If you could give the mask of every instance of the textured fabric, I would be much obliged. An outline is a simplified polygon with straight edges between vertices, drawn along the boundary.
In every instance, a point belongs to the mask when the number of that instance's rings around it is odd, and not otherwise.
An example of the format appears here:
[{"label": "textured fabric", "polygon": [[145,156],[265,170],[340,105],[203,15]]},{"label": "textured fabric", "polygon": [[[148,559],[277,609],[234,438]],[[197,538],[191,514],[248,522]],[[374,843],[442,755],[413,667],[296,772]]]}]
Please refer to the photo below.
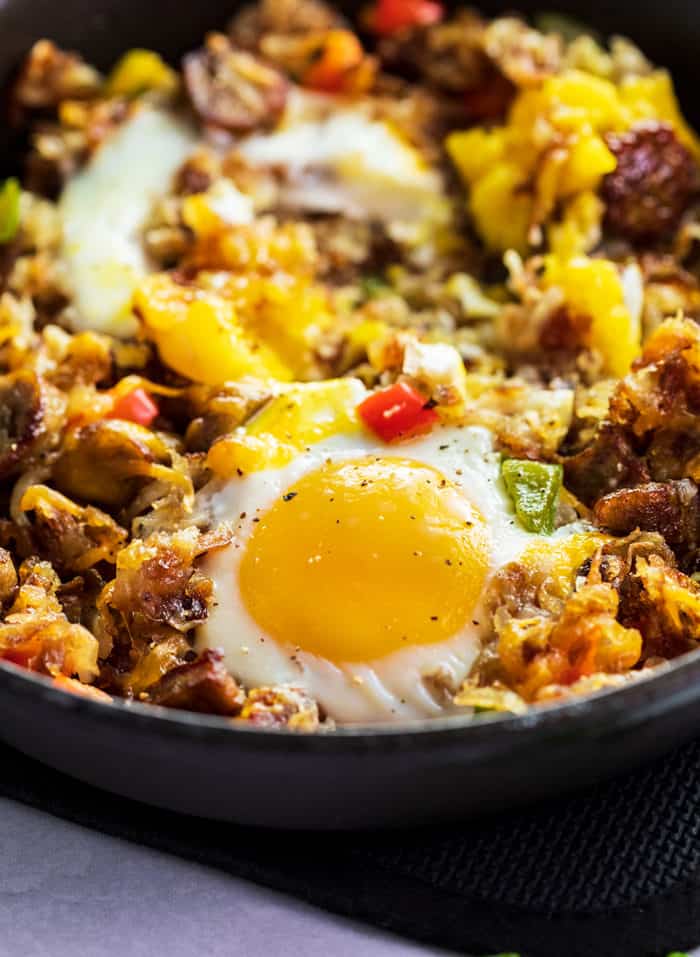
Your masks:
[{"label": "textured fabric", "polygon": [[515,950],[527,957],[661,957],[670,950],[688,948],[700,943],[700,886],[695,873],[700,862],[700,743],[695,743],[652,767],[575,798],[455,828],[381,834],[322,836],[259,831],[183,817],[109,796],[42,767],[8,749],[0,750],[2,774],[0,793],[95,828],[185,856],[296,895],[312,903],[438,945],[473,954]]},{"label": "textured fabric", "polygon": [[561,801],[552,806],[469,827],[458,838],[453,833],[435,834],[412,840],[408,847],[385,840],[378,850],[367,849],[368,855],[388,869],[473,898],[501,903],[552,916],[559,914],[593,914],[632,905],[668,891],[700,865],[700,743],[675,754],[673,760],[600,788],[583,796]]}]

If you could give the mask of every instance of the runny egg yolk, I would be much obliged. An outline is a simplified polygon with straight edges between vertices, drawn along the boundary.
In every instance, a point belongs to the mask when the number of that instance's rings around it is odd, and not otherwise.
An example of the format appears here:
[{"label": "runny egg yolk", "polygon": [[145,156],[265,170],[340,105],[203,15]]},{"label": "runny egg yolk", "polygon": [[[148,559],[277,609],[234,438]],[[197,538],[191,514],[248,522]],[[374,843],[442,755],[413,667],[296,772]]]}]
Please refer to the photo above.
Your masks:
[{"label": "runny egg yolk", "polygon": [[406,458],[365,457],[359,460],[330,462],[302,478],[260,518],[250,538],[239,569],[240,592],[249,613],[264,633],[279,642],[337,663],[376,660],[409,645],[427,645],[445,641],[460,631],[470,620],[486,579],[489,560],[489,538],[482,514],[434,468]]}]

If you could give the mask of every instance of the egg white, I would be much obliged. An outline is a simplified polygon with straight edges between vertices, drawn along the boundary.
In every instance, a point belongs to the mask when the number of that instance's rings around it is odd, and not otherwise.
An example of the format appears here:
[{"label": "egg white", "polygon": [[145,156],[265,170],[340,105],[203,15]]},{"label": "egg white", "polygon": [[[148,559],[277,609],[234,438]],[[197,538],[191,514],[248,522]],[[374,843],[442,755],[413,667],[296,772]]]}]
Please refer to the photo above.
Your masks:
[{"label": "egg white", "polygon": [[[167,193],[176,170],[202,141],[194,127],[174,113],[151,105],[140,105],[99,147],[84,168],[69,180],[58,202],[64,237],[61,253],[74,294],[76,329],[91,329],[120,337],[133,336],[138,326],[130,307],[135,286],[154,269],[143,248],[142,230],[156,200]],[[252,167],[283,166],[289,180],[283,201],[304,211],[340,212],[351,217],[380,219],[390,226],[396,239],[425,238],[422,229],[447,223],[451,214],[441,175],[423,162],[418,152],[384,121],[374,118],[367,103],[351,104],[333,97],[323,97],[294,90],[279,126],[268,132],[253,134],[240,140],[238,150]],[[231,225],[251,222],[253,198],[242,195],[231,183],[221,182],[208,195],[213,211]]]},{"label": "egg white", "polygon": [[[481,427],[445,427],[391,449],[367,435],[336,435],[309,448],[283,468],[260,471],[229,482],[214,481],[203,491],[201,504],[208,509],[213,521],[234,521],[235,542],[206,558],[204,570],[213,580],[216,592],[215,604],[198,634],[198,647],[222,647],[229,670],[249,687],[289,683],[303,688],[317,699],[327,714],[342,723],[390,722],[437,716],[451,709],[451,698],[430,679],[438,673],[441,687],[456,691],[471,669],[488,626],[488,616],[480,603],[468,624],[444,643],[408,646],[379,659],[365,662],[335,663],[301,650],[282,646],[262,631],[247,611],[238,590],[238,569],[256,520],[302,477],[330,460],[335,462],[373,455],[397,455],[432,466],[464,492],[465,498],[481,511],[490,534],[489,577],[542,537],[525,532],[517,521],[500,476],[500,455],[494,452],[491,432]],[[555,532],[556,537],[572,533],[573,526]]]},{"label": "egg white", "polygon": [[144,106],[139,109],[102,143],[87,165],[68,182],[60,198],[59,207],[63,229],[62,255],[74,293],[76,326],[123,337],[135,334],[137,323],[131,311],[131,297],[138,282],[153,269],[143,249],[141,231],[156,199],[167,192],[173,175],[198,142],[195,133],[189,125],[166,111]]},{"label": "egg white", "polygon": [[286,170],[287,186],[283,197],[290,206],[329,213],[338,212],[353,218],[372,218],[384,221],[396,238],[410,238],[411,230],[422,224],[443,225],[450,219],[449,205],[444,199],[444,183],[441,174],[425,162],[418,151],[389,123],[374,115],[371,101],[350,103],[340,98],[308,93],[297,89],[293,91],[280,124],[272,131],[250,135],[237,144],[238,152],[254,167],[280,167]]}]

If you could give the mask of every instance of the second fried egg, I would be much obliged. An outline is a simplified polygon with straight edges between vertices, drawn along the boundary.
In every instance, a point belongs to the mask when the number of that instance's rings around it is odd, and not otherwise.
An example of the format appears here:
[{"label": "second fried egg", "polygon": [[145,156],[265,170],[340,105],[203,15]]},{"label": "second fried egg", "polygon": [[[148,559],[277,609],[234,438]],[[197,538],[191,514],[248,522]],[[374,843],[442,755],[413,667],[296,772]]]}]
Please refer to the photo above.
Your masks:
[{"label": "second fried egg", "polygon": [[[213,519],[233,521],[236,535],[231,545],[208,558],[205,570],[216,584],[216,603],[199,635],[199,645],[223,647],[229,669],[248,686],[290,683],[305,689],[339,722],[378,722],[435,716],[451,709],[451,694],[468,674],[489,625],[482,594],[493,574],[543,537],[530,535],[519,526],[500,477],[500,459],[489,431],[480,427],[444,427],[396,447],[383,444],[363,428],[351,412],[366,394],[361,382],[343,380],[345,412],[323,406],[337,384],[296,387],[278,399],[241,438],[264,450],[263,469],[250,465],[234,478],[214,480],[203,494]],[[298,429],[298,412],[316,396],[310,432]],[[284,446],[291,434],[307,443],[293,452]]]}]

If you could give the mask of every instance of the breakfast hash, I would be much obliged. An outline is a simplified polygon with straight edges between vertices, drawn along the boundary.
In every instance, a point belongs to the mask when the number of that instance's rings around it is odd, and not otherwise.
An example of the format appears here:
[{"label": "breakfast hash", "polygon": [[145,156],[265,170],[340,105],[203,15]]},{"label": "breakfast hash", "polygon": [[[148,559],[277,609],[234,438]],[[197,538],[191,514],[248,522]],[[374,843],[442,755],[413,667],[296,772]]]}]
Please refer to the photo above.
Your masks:
[{"label": "breakfast hash", "polygon": [[0,188],[0,659],[44,676],[66,692],[108,702],[117,698],[222,716],[239,725],[306,730],[489,712],[515,713],[636,681],[700,644],[700,141],[682,115],[671,77],[625,38],[603,39],[562,16],[484,18],[471,9],[448,10],[437,0],[376,0],[352,21],[321,0],[258,0],[174,66],[145,48],[128,50],[106,74],[45,38],[30,49],[8,92],[7,122],[21,169]]}]

